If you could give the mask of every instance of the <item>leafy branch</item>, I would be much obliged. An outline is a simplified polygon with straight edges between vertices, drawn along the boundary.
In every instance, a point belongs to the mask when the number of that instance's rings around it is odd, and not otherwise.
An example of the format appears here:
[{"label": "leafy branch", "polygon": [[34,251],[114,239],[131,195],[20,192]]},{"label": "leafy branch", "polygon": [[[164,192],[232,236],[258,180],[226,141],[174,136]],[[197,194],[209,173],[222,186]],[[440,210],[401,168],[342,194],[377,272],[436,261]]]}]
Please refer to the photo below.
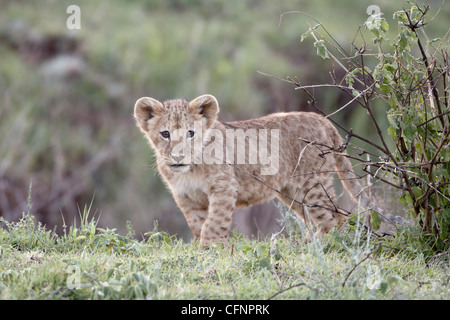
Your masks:
[{"label": "leafy branch", "polygon": [[[435,19],[428,20],[429,6],[420,7],[410,3],[410,8],[397,11],[394,16],[398,23],[398,31],[394,39],[389,39],[389,25],[381,12],[370,16],[363,27],[359,28],[348,53],[318,20],[303,12],[288,12],[305,15],[314,20],[317,24],[301,35],[301,42],[312,36],[318,55],[325,60],[331,60],[333,68],[331,73],[333,82],[329,84],[304,85],[297,79],[288,78],[284,80],[294,85],[295,89],[302,90],[311,98],[310,105],[329,119],[348,134],[348,139],[357,139],[373,147],[378,155],[359,147],[358,156],[347,156],[364,165],[363,171],[377,180],[402,190],[401,201],[409,211],[417,226],[423,230],[426,241],[437,251],[446,251],[450,246],[450,150],[450,109],[448,95],[450,78],[448,52],[449,31],[442,39],[429,39],[423,27]],[[353,104],[357,104],[365,110],[376,131],[378,142],[374,141],[345,128],[335,121],[331,117]],[[341,107],[327,115],[319,109],[311,89],[333,87],[345,93],[351,99]],[[386,105],[389,109],[387,113],[387,120],[390,126],[386,133],[382,130],[373,110],[381,105]],[[362,30],[367,29],[374,36],[372,44],[366,43]],[[341,68],[345,73],[342,79],[336,79],[335,66]],[[360,38],[363,43],[358,45]]]}]

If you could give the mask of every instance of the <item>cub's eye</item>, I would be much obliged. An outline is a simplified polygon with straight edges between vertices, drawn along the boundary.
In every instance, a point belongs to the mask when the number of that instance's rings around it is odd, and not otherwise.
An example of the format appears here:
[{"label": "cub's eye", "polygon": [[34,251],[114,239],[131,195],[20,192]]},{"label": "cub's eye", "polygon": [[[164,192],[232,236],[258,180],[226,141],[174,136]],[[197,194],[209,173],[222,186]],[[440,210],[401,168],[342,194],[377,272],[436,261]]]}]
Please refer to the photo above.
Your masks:
[{"label": "cub's eye", "polygon": [[194,135],[194,131],[190,130],[188,131],[187,132],[187,136],[188,138],[192,138]]},{"label": "cub's eye", "polygon": [[162,138],[167,139],[171,138],[170,137],[170,132],[168,131],[164,131],[160,132],[160,133],[162,137]]}]

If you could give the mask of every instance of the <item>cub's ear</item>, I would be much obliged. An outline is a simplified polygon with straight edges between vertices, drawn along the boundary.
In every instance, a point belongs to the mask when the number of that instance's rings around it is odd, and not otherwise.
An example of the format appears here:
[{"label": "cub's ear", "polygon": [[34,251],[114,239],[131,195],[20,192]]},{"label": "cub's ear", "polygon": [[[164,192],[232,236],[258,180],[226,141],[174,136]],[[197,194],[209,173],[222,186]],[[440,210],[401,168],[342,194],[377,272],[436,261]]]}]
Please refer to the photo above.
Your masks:
[{"label": "cub's ear", "polygon": [[145,133],[149,131],[148,124],[148,120],[162,113],[164,109],[162,103],[155,99],[148,97],[142,97],[136,101],[134,109],[134,117],[136,121],[139,128]]},{"label": "cub's ear", "polygon": [[206,119],[208,129],[216,119],[219,111],[219,107],[217,99],[211,95],[207,94],[198,97],[193,100],[189,103],[189,107],[192,112],[201,115]]}]

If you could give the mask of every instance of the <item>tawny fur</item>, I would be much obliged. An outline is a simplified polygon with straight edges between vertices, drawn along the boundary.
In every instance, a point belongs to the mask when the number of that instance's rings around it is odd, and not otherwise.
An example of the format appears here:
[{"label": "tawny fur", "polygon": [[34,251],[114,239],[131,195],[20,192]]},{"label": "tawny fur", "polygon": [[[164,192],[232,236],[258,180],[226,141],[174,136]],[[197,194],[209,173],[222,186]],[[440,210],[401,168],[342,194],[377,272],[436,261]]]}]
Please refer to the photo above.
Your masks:
[{"label": "tawny fur", "polygon": [[[155,151],[158,170],[170,189],[177,204],[183,213],[195,239],[199,239],[202,245],[207,246],[212,242],[224,239],[228,236],[231,227],[232,217],[236,208],[254,205],[276,197],[287,205],[308,225],[312,225],[321,233],[326,233],[336,226],[341,226],[347,217],[337,211],[333,183],[333,173],[337,172],[348,191],[354,196],[361,192],[361,187],[355,177],[351,164],[345,155],[345,151],[341,153],[331,152],[329,146],[337,151],[343,142],[335,127],[326,119],[318,114],[305,112],[276,113],[261,118],[227,123],[216,120],[219,107],[216,99],[210,95],[203,95],[189,102],[182,100],[169,100],[162,103],[154,99],[146,97],[139,99],[135,105],[134,114],[137,124]],[[236,151],[233,158],[228,159],[228,163],[196,163],[195,159],[202,155],[191,148],[195,138],[201,137],[202,153],[212,144],[211,132],[221,132],[225,137],[228,130],[268,129],[267,141],[269,154],[272,148],[271,130],[278,130],[279,146],[278,170],[273,174],[262,174],[269,165],[260,163],[250,164],[249,159],[252,149],[245,143],[245,163],[238,163]],[[181,129],[181,132],[194,131],[194,137],[171,140],[176,129]],[[168,140],[161,135],[164,131],[170,132]],[[201,123],[201,127],[195,127],[194,122]],[[234,147],[243,147],[235,142]],[[231,144],[223,149],[227,151]],[[185,147],[180,150],[180,144]]]}]

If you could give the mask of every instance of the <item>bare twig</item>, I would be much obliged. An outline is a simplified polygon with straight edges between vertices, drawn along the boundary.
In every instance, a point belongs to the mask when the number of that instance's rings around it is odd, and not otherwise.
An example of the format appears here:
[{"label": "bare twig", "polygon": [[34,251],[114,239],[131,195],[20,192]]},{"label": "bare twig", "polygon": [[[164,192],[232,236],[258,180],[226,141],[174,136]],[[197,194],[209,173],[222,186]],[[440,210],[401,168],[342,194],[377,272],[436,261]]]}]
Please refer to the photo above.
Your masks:
[{"label": "bare twig", "polygon": [[356,264],[355,265],[349,272],[346,276],[342,284],[342,287],[344,287],[347,281],[350,276],[354,271],[357,267],[365,261],[369,259],[371,255],[375,253],[379,248],[378,246],[377,248],[368,253],[363,259]]},{"label": "bare twig", "polygon": [[305,286],[310,289],[316,292],[317,292],[317,289],[315,289],[307,285],[306,283],[302,282],[289,286],[289,287],[277,292],[278,293],[276,293],[268,298],[267,299],[267,300],[271,300],[277,296],[287,291],[297,287]]},{"label": "bare twig", "polygon": [[[409,14],[406,10],[404,12],[408,20],[408,24],[406,26],[416,35],[417,39],[417,43],[422,56],[422,59],[425,65],[427,73],[428,82],[430,87],[438,110],[438,114],[442,114],[442,108],[440,103],[439,94],[437,90],[435,82],[432,74],[427,55],[424,49],[419,37],[417,33],[417,29],[424,26],[423,18],[428,11],[430,7],[426,5],[423,10],[419,9],[421,11],[422,15],[415,24],[413,23]],[[445,128],[445,121],[442,115],[439,117],[443,128]]]},{"label": "bare twig", "polygon": [[372,83],[372,84],[362,91],[351,100],[343,106],[341,107],[337,110],[330,114],[324,117],[327,118],[328,118],[334,115],[339,112],[345,108],[357,99],[363,95],[367,92],[372,89],[372,88],[376,83],[377,82]]}]

